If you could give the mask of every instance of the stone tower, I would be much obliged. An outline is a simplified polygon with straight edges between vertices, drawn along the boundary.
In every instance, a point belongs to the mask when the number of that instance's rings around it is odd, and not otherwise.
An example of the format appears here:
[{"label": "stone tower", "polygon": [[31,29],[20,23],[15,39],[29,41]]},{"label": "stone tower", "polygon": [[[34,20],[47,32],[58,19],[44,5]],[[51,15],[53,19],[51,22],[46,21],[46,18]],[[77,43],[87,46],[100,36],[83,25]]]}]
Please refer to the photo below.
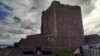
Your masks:
[{"label": "stone tower", "polygon": [[56,35],[55,42],[56,40],[57,47],[60,47],[65,49],[67,46],[70,50],[71,49],[77,48],[83,41],[84,39],[83,35],[84,37],[83,28],[82,19],[81,10],[80,6],[72,6],[68,5],[60,4],[60,2],[56,1],[55,0],[47,10],[43,12],[42,17],[42,33],[45,34],[52,34]]}]

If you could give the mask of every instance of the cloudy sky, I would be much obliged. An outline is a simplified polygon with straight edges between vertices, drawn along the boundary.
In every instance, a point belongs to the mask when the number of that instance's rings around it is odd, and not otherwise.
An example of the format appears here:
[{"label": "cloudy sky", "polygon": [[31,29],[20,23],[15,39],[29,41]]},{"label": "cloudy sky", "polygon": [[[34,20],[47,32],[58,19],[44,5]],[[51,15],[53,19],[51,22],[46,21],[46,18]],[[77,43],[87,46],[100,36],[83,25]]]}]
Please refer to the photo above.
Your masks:
[{"label": "cloudy sky", "polygon": [[[12,44],[17,41],[18,41],[22,38],[25,38],[26,36],[27,35],[38,34],[40,33],[41,19],[41,15],[42,11],[46,10],[51,4],[51,2],[54,0],[0,0],[0,44]],[[100,25],[99,20],[100,22],[100,15],[99,17],[100,13],[100,0],[57,0],[59,1],[63,4],[67,4],[72,5],[72,6],[77,5],[81,6],[82,11],[82,15],[84,27],[85,35],[92,34],[100,34],[100,28],[99,30]]]}]

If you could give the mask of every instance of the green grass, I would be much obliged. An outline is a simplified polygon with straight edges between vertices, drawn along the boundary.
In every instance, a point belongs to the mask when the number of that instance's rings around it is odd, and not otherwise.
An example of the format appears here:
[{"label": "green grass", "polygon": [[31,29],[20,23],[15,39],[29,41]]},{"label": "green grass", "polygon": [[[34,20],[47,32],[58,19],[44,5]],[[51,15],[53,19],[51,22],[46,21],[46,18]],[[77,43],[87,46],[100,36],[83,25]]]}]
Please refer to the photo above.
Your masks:
[{"label": "green grass", "polygon": [[55,54],[55,56],[57,55],[60,56],[72,56],[73,53],[71,52],[63,52]]}]

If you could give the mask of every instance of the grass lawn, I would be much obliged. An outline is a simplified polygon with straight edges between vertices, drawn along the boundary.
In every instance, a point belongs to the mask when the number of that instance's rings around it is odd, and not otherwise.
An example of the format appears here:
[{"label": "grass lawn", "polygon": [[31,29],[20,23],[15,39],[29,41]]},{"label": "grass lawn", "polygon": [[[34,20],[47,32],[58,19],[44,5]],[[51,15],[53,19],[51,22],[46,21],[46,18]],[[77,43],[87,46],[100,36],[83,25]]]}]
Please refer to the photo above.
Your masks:
[{"label": "grass lawn", "polygon": [[58,53],[54,55],[57,56],[57,55],[60,56],[72,56],[73,53],[71,52],[60,52],[62,53]]}]

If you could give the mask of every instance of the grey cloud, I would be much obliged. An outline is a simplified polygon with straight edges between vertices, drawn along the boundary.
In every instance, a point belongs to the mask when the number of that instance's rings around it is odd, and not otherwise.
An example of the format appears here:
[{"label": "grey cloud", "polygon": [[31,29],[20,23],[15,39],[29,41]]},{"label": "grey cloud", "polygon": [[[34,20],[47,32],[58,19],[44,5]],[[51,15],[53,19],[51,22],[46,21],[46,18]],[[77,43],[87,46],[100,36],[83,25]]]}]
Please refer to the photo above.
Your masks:
[{"label": "grey cloud", "polygon": [[31,23],[27,22],[22,22],[21,24],[21,28],[28,29],[32,29],[36,27],[36,28],[40,28],[39,27],[37,23],[33,23],[29,22]]},{"label": "grey cloud", "polygon": [[41,0],[43,1],[39,0],[34,0],[34,1],[38,8],[42,10],[46,10],[50,5],[53,0]]},{"label": "grey cloud", "polygon": [[87,16],[88,14],[89,16],[89,12],[90,13],[94,10],[92,9],[96,9],[95,8],[94,4],[96,3],[94,3],[92,4],[91,0],[87,0],[89,1],[84,1],[86,2],[81,4],[82,6],[82,10],[83,18]]},{"label": "grey cloud", "polygon": [[[4,20],[0,22],[0,41],[4,44],[5,44],[5,41],[7,42],[10,43],[12,42],[9,42],[10,39],[14,39],[13,40],[17,38],[19,39],[15,40],[16,41],[20,40],[22,38],[26,38],[26,35],[36,34],[40,33],[39,28],[39,24],[35,22],[38,20],[40,20],[38,19],[42,17],[38,17],[38,14],[41,12],[38,12],[38,7],[37,9],[36,5],[32,4],[33,3],[29,2],[33,0],[28,1],[30,0],[25,1],[27,0],[24,1],[26,2],[22,2],[25,0],[17,1],[19,0],[15,1],[12,1],[8,0],[10,1],[6,0],[2,0],[4,3],[12,7],[13,9],[14,7],[14,11],[10,13],[12,14],[8,15],[10,16],[6,16],[8,17]],[[3,41],[1,40],[6,40],[4,41]],[[32,6],[27,6],[30,5]],[[9,40],[7,40],[8,38]]]},{"label": "grey cloud", "polygon": [[[0,30],[1,30],[0,32],[1,40],[3,40],[3,41],[0,42],[5,43],[6,43],[5,41],[8,41],[6,40],[4,41],[3,38],[6,39],[6,38],[10,38],[11,39],[10,41],[9,39],[7,44],[12,42],[10,42],[13,38],[14,41],[14,38],[16,42],[17,41],[21,39],[21,38],[25,38],[27,34],[28,35],[34,34],[38,34],[40,33],[41,19],[41,15],[42,11],[47,9],[50,5],[53,0],[0,0],[3,2],[13,8],[14,8],[14,11],[12,12],[11,13],[6,19],[6,20],[0,22]],[[62,2],[60,3],[74,5],[78,5],[82,6],[82,12],[83,20],[84,24],[85,32],[92,34],[93,33],[89,33],[93,31],[94,31],[92,27],[90,30],[89,26],[91,25],[91,20],[89,20],[91,19],[87,20],[88,19],[87,17],[91,18],[90,17],[89,14],[90,16],[92,12],[96,10],[94,10],[95,8],[95,3],[97,2],[91,2],[94,0],[57,0],[60,1]],[[96,21],[92,23],[94,24],[92,25],[96,25],[93,23],[95,23],[98,21]],[[98,27],[96,27],[100,25],[95,24],[98,25],[95,27],[99,28]],[[85,23],[85,22],[89,22],[90,23]],[[97,33],[99,32],[94,32]],[[84,20],[85,18],[86,20]]]},{"label": "grey cloud", "polygon": [[14,18],[13,18],[15,21],[15,23],[18,23],[22,20],[18,17],[14,16]]}]

